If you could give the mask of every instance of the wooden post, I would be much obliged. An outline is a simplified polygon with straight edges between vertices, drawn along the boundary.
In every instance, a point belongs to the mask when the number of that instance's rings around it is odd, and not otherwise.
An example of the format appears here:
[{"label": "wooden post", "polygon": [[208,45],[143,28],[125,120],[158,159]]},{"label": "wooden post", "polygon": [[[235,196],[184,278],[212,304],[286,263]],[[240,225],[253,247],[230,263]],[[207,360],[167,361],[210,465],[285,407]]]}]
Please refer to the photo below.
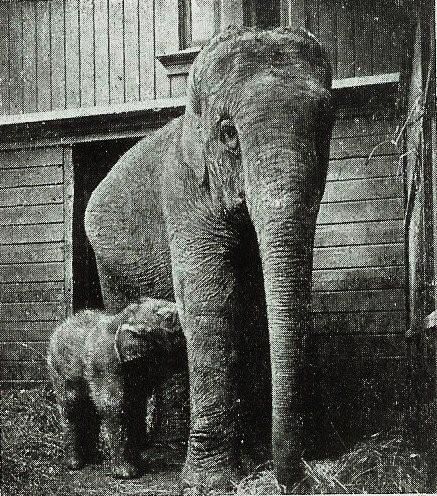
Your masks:
[{"label": "wooden post", "polygon": [[[437,129],[436,131],[437,121],[434,107],[434,112],[431,112],[430,122],[431,128],[431,144],[432,176],[433,207],[434,253],[434,304],[434,308],[437,309],[437,199]],[[431,38],[430,43],[431,45],[430,64],[433,60],[434,66],[434,73],[433,75],[434,87],[433,103],[435,107],[437,100],[437,73],[436,50],[437,28],[437,0],[434,0],[434,29],[430,30]]]},{"label": "wooden post", "polygon": [[70,316],[73,311],[73,227],[73,213],[74,191],[74,177],[73,170],[72,151],[71,147],[65,147],[63,151],[63,172],[64,194],[64,285],[65,309],[66,317]]}]

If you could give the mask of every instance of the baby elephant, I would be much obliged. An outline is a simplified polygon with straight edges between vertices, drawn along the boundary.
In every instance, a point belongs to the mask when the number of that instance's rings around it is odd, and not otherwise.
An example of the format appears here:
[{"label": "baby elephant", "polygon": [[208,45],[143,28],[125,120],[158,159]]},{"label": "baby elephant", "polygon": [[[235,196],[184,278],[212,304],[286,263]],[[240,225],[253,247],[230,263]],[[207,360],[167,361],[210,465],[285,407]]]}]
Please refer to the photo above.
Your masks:
[{"label": "baby elephant", "polygon": [[48,359],[49,371],[64,423],[65,449],[68,457],[67,462],[70,469],[79,469],[94,458],[97,452],[100,422],[108,439],[113,475],[119,478],[130,478],[138,475],[141,445],[145,438],[145,416],[147,399],[152,393],[155,387],[176,372],[187,368],[185,340],[179,323],[175,303],[147,298],[138,303],[129,305],[125,310],[113,317],[98,311],[87,310],[70,317],[55,330],[49,344]]}]

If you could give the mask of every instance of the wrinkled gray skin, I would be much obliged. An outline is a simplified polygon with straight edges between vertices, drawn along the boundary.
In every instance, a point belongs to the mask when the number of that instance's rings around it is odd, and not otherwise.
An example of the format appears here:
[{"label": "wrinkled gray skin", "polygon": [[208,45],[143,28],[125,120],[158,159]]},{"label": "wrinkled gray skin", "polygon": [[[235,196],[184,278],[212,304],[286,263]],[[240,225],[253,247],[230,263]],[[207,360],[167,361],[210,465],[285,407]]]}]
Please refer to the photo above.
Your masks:
[{"label": "wrinkled gray skin", "polygon": [[66,463],[70,469],[79,469],[96,458],[99,432],[101,423],[107,437],[111,459],[113,476],[120,478],[130,478],[138,475],[140,467],[140,449],[146,433],[144,424],[147,400],[156,388],[172,374],[186,369],[186,347],[175,304],[169,301],[146,298],[140,304],[132,304],[114,317],[101,312],[88,310],[75,314],[57,327],[50,340],[48,354],[48,368],[63,421]]},{"label": "wrinkled gray skin", "polygon": [[239,439],[237,423],[239,399],[235,378],[239,375],[236,346],[242,322],[252,319],[252,308],[245,297],[249,286],[265,300],[269,333],[272,380],[272,447],[275,470],[280,483],[290,487],[301,474],[301,383],[303,338],[308,333],[313,246],[316,218],[326,179],[333,114],[331,103],[331,68],[326,56],[316,40],[305,31],[281,28],[273,31],[231,29],[215,38],[198,56],[189,77],[187,107],[184,115],[140,142],[122,157],[92,195],[86,214],[86,229],[96,255],[104,300],[109,310],[116,311],[128,300],[144,294],[167,298],[174,293],[188,349],[190,384],[191,427],[187,457],[182,480],[188,488],[225,490],[239,468]]}]

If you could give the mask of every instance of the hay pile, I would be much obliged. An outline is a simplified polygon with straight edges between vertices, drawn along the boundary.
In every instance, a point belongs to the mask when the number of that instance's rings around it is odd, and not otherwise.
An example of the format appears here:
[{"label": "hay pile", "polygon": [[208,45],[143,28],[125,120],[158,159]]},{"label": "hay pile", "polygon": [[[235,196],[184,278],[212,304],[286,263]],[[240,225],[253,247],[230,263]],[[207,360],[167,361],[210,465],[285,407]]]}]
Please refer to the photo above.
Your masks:
[{"label": "hay pile", "polygon": [[[304,462],[305,468],[305,478],[293,488],[293,493],[321,494],[338,493],[407,493],[426,492],[426,466],[421,455],[414,450],[411,443],[401,434],[376,434],[336,460]],[[258,469],[256,473],[242,480],[236,487],[237,495],[280,494],[284,491],[275,478],[270,463]]]},{"label": "hay pile", "polygon": [[1,444],[2,474],[2,486],[6,494],[40,494],[41,488],[49,486],[62,469],[63,447],[59,417],[56,408],[52,391],[48,386],[43,388],[24,391],[14,391],[2,392],[0,406]]},{"label": "hay pile", "polygon": [[[0,404],[2,476],[1,487],[4,495],[34,495],[41,494],[45,496],[91,494],[98,496],[107,496],[108,490],[112,494],[136,494],[147,493],[145,482],[154,487],[154,493],[174,494],[173,481],[169,481],[167,490],[162,489],[156,473],[149,473],[148,478],[127,484],[116,483],[109,475],[107,468],[99,466],[80,472],[73,478],[63,466],[63,449],[59,418],[51,389],[45,387],[26,391],[16,391],[2,392]],[[294,488],[293,493],[405,493],[426,492],[426,464],[423,456],[415,451],[407,432],[400,431],[372,436],[336,460],[312,461],[305,462],[306,471],[305,478]],[[270,464],[266,464],[235,485],[235,494],[242,495],[281,494],[282,490],[275,478]],[[178,479],[178,471],[173,466],[174,478]]]}]

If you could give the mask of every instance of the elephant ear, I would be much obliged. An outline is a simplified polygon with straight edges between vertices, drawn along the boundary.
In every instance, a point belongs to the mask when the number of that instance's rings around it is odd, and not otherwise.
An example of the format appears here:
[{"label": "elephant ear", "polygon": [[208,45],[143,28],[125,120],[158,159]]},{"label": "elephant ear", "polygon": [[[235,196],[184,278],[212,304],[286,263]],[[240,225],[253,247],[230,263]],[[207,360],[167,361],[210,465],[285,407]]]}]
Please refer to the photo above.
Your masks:
[{"label": "elephant ear", "polygon": [[184,120],[182,134],[182,146],[183,160],[190,168],[194,173],[198,184],[204,184],[207,182],[208,174],[204,148],[204,138],[202,132],[201,109],[201,99],[199,91],[199,86],[196,81],[196,76],[193,69],[189,74],[187,90],[187,104],[184,116]]},{"label": "elephant ear", "polygon": [[149,353],[150,349],[149,343],[151,336],[150,330],[145,322],[128,322],[119,323],[120,324],[115,336],[114,346],[118,360],[122,363],[129,362],[140,358],[144,358]]}]

